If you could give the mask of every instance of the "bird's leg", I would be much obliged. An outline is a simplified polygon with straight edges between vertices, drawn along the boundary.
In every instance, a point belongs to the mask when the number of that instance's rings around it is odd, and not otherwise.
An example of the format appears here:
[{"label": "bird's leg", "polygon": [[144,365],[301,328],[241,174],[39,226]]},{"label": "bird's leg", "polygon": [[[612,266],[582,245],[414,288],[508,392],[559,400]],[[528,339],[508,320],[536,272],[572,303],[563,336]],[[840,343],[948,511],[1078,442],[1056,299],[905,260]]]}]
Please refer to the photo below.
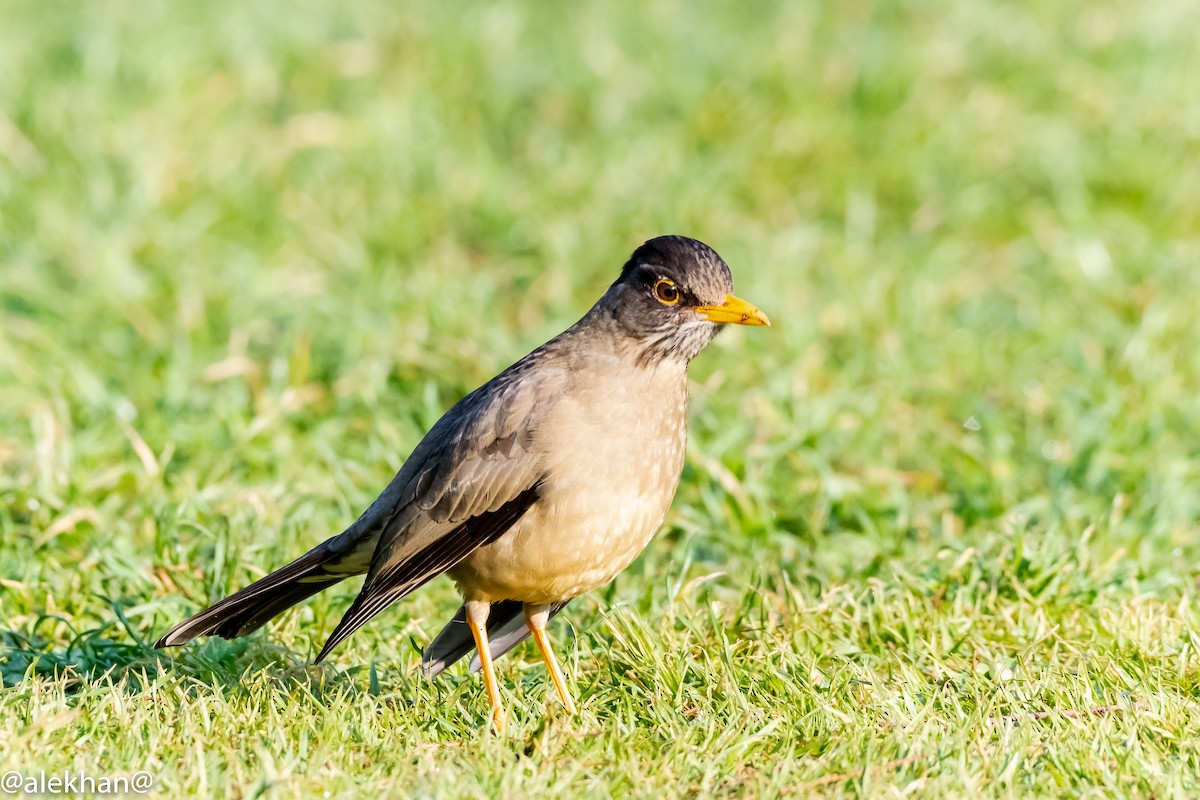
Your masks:
[{"label": "bird's leg", "polygon": [[491,712],[492,726],[496,733],[502,733],[505,726],[505,719],[492,659],[486,626],[491,603],[482,601],[467,601],[465,605],[467,622],[471,630],[479,657]]},{"label": "bird's leg", "polygon": [[540,651],[561,702],[570,714],[576,714],[576,708],[572,698],[567,688],[566,682],[550,644],[546,629],[551,609],[548,605],[532,605],[527,604],[524,608],[527,624],[532,636]]}]

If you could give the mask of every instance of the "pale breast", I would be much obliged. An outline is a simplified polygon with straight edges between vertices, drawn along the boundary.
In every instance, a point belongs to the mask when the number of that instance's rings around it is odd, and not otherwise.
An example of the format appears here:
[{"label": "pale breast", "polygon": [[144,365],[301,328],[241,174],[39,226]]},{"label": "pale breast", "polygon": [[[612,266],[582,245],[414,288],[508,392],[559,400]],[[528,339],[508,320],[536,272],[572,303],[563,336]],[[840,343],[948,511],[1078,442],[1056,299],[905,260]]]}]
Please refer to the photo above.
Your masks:
[{"label": "pale breast", "polygon": [[686,447],[686,373],[682,366],[669,364],[632,369],[625,363],[588,369],[533,434],[533,445],[546,466],[539,500],[511,530],[495,542],[474,552],[450,572],[467,599],[493,600],[510,599],[539,604],[568,599],[605,584],[637,557],[661,524],[677,489]]}]

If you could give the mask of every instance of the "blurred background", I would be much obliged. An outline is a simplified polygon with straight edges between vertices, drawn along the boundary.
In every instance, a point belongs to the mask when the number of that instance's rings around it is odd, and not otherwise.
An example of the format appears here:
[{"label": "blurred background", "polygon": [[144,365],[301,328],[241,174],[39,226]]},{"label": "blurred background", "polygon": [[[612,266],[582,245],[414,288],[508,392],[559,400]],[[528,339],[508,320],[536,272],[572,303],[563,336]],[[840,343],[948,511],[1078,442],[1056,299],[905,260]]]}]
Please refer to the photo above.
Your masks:
[{"label": "blurred background", "polygon": [[[917,598],[989,581],[1067,610],[1103,597],[1193,598],[1200,545],[1200,326],[1200,117],[1196,12],[1191,2],[845,2],[660,3],[6,2],[0,37],[0,621],[0,673],[8,687],[44,670],[146,662],[145,647],[167,624],[339,531],[372,500],[430,424],[460,396],[579,317],[605,289],[635,245],[659,233],[684,233],[709,243],[730,262],[739,293],[771,315],[771,330],[728,332],[695,363],[690,462],[667,528],[641,560],[579,615],[623,601],[657,614],[692,579],[712,577],[715,596],[738,596],[748,585],[784,586],[814,604],[834,590],[865,591],[876,578]],[[371,646],[411,667],[408,619],[424,620],[420,642],[453,607],[451,586],[439,584],[355,639],[340,657],[361,664]],[[350,600],[348,589],[284,619],[271,635],[303,662]],[[259,640],[208,652],[213,660],[281,656]]]}]

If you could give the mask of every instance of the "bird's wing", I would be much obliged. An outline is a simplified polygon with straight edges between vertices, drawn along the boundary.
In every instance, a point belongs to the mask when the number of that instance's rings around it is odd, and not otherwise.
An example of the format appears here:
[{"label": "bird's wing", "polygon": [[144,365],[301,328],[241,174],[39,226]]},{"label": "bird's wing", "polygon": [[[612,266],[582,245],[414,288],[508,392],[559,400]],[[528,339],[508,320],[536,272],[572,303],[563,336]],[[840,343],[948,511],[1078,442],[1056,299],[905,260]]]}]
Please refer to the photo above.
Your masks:
[{"label": "bird's wing", "polygon": [[381,531],[363,587],[316,659],[320,661],[343,640],[382,609],[458,563],[477,548],[489,543],[507,531],[537,499],[543,468],[532,449],[533,436],[542,418],[564,392],[568,373],[538,360],[535,352],[459,402],[429,432],[388,487],[354,525]]}]

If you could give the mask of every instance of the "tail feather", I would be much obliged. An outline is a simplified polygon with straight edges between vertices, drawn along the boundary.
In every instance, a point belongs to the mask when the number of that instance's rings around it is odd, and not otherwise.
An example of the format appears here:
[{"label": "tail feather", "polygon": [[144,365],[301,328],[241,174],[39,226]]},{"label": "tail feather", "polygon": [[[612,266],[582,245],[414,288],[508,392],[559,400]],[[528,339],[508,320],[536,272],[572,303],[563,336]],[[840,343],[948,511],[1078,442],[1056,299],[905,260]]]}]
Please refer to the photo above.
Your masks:
[{"label": "tail feather", "polygon": [[[466,622],[466,605],[460,607],[454,616],[445,626],[425,650],[422,659],[422,669],[426,677],[433,678],[472,651],[475,647],[474,639]],[[490,607],[486,626],[490,642],[500,629],[511,624],[522,623],[523,604],[518,601],[505,600],[493,603]]]},{"label": "tail feather", "polygon": [[[474,639],[466,623],[465,606],[462,606],[425,651],[422,660],[422,670],[426,677],[433,678],[475,649]],[[489,610],[487,626],[489,645],[493,659],[498,659],[522,642],[531,635],[523,617],[523,602],[506,600],[492,604]],[[470,663],[470,672],[478,672],[482,666],[476,653]],[[569,601],[552,605],[550,613],[551,618],[559,613]]]},{"label": "tail feather", "polygon": [[155,648],[162,648],[182,645],[201,635],[216,635],[228,639],[244,636],[258,629],[281,612],[348,577],[365,572],[375,541],[366,539],[356,542],[344,534],[320,545],[294,561],[174,626],[157,641]]}]

